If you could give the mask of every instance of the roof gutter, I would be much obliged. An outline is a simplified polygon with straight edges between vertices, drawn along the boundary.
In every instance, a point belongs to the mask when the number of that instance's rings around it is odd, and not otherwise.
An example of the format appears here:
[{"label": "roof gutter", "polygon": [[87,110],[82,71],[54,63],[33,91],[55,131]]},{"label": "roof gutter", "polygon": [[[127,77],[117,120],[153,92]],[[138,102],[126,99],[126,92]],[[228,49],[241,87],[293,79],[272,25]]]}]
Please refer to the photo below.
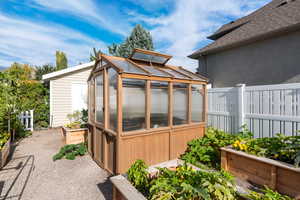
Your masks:
[{"label": "roof gutter", "polygon": [[244,40],[238,41],[228,45],[225,45],[223,46],[210,49],[209,50],[196,52],[188,56],[190,58],[195,59],[199,59],[199,57],[207,55],[230,49],[241,46],[253,43],[253,42],[258,41],[269,39],[269,38],[279,36],[287,33],[288,32],[292,32],[296,31],[300,29],[300,23],[299,23],[279,29],[271,31],[270,32],[257,35]]},{"label": "roof gutter", "polygon": [[69,67],[65,69],[57,71],[43,75],[42,78],[43,81],[48,81],[54,78],[61,76],[78,71],[94,66],[95,61],[91,61],[93,62],[86,63],[72,67]]}]

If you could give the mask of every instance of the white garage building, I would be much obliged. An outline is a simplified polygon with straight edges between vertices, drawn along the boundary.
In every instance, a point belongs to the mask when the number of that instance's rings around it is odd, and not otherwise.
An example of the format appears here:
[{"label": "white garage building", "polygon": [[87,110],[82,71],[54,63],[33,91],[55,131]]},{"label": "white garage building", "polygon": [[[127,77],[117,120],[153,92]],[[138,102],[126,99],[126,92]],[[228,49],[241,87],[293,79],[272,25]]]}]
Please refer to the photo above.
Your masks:
[{"label": "white garage building", "polygon": [[72,113],[75,111],[85,109],[87,108],[87,80],[94,65],[94,62],[91,62],[68,68],[62,70],[50,73],[43,76],[43,81],[50,81],[50,127],[57,127],[62,126],[70,122],[68,121],[67,115]]}]

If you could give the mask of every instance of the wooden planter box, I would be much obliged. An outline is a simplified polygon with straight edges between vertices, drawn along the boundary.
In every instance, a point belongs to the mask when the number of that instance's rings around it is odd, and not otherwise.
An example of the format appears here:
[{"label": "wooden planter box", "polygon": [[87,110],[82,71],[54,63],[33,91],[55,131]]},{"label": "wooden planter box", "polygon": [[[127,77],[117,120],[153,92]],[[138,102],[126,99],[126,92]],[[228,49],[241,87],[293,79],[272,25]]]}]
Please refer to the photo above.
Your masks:
[{"label": "wooden planter box", "polygon": [[292,165],[278,161],[266,158],[250,155],[244,152],[234,150],[229,147],[221,148],[221,164],[223,169],[230,172],[235,176],[253,183],[260,185],[266,185],[272,189],[276,190],[283,194],[286,194],[293,197],[300,198],[300,168],[296,168]]},{"label": "wooden planter box", "polygon": [[71,129],[64,127],[62,127],[62,132],[64,137],[65,143],[66,144],[78,144],[84,142],[85,142],[85,138],[87,137],[88,130],[87,128]]},{"label": "wooden planter box", "polygon": [[0,169],[2,169],[5,165],[7,161],[8,157],[10,153],[11,148],[11,144],[10,139],[9,139],[4,146],[0,152]]}]

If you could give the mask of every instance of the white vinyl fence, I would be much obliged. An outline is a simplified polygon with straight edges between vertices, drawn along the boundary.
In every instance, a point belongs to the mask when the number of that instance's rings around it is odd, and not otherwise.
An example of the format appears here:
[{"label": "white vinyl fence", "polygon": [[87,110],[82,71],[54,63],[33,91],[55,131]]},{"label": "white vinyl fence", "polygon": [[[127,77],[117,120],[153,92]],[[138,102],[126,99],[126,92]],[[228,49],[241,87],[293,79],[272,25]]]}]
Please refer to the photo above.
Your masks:
[{"label": "white vinyl fence", "polygon": [[21,121],[21,122],[24,126],[26,131],[27,130],[33,131],[33,123],[34,121],[33,110],[29,110],[31,111],[26,111],[21,113],[19,117]]},{"label": "white vinyl fence", "polygon": [[208,89],[208,125],[217,128],[225,130],[226,132],[237,133],[242,125],[246,124],[255,137],[273,137],[278,133],[282,133],[286,135],[300,135],[298,131],[300,128],[300,83],[296,83],[294,84],[266,85],[258,86],[247,86],[241,84],[231,88],[214,88]]}]

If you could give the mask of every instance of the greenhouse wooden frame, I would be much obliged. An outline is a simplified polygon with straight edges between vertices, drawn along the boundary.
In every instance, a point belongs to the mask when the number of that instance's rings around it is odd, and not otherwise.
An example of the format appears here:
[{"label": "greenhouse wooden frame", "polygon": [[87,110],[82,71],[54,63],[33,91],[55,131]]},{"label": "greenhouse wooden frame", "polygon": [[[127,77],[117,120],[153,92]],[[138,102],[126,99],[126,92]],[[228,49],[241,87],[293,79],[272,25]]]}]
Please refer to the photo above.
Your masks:
[{"label": "greenhouse wooden frame", "polygon": [[[88,151],[98,165],[112,173],[124,173],[136,159],[143,159],[149,165],[155,164],[176,158],[185,151],[188,141],[203,136],[207,120],[207,86],[208,79],[193,73],[181,67],[170,66],[165,63],[171,58],[171,56],[147,50],[135,49],[132,55],[128,58],[122,58],[100,54],[97,60],[88,80],[88,100],[89,116],[88,125],[89,129],[88,140]],[[175,102],[179,103],[183,102],[182,106],[174,107],[174,91],[178,95],[183,95],[183,99],[177,97]],[[161,95],[164,99],[151,98],[153,92],[154,95]],[[143,99],[138,97],[130,99],[131,95],[142,95]],[[191,109],[194,104],[200,110]],[[173,109],[176,109],[176,115],[173,116]],[[152,103],[156,103],[152,111]],[[174,125],[175,122],[181,125]],[[124,95],[129,95],[125,98],[124,99]],[[144,109],[138,109],[139,106]],[[164,112],[158,109],[166,110]],[[101,122],[98,122],[98,117]]]}]

